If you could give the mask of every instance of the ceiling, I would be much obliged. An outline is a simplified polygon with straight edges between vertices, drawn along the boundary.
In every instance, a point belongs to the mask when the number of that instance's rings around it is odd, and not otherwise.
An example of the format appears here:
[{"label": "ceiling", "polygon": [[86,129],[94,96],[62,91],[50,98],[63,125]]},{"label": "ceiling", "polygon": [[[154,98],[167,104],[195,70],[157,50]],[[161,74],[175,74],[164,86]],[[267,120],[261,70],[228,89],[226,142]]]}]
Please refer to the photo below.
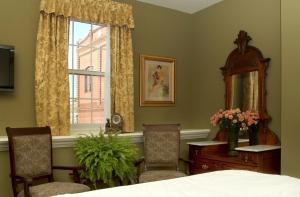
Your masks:
[{"label": "ceiling", "polygon": [[219,2],[224,1],[222,0],[138,0],[138,1],[147,3],[155,5],[172,9],[188,13],[192,14],[198,11],[206,8],[210,6]]}]

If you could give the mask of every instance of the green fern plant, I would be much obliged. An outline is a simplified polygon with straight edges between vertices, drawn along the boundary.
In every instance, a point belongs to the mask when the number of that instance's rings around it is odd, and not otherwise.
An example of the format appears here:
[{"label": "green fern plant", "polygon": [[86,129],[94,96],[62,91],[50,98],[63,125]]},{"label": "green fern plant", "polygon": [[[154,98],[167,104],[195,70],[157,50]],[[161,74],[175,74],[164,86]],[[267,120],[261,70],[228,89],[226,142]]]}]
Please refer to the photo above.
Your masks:
[{"label": "green fern plant", "polygon": [[134,163],[137,155],[137,151],[135,145],[126,140],[119,138],[116,134],[112,135],[105,136],[101,131],[99,135],[95,135],[80,137],[75,144],[75,155],[80,165],[84,167],[84,169],[81,173],[81,177],[91,183],[96,190],[101,182],[110,186],[114,186],[120,182],[124,184],[134,183],[136,174]]}]

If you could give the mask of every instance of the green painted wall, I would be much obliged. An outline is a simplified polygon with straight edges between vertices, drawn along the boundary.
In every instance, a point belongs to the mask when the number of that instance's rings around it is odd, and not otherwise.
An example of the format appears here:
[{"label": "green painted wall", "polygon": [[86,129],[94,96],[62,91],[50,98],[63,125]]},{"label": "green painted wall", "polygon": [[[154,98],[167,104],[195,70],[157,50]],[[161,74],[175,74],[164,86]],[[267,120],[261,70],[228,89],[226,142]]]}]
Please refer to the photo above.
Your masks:
[{"label": "green painted wall", "polygon": [[298,124],[299,120],[300,103],[299,80],[299,75],[300,71],[299,60],[300,25],[299,21],[300,13],[299,14],[300,1],[282,0],[281,3],[281,18],[282,30],[281,28],[282,36],[282,70],[281,74],[282,78],[282,101],[281,126],[282,130],[281,134],[282,146],[282,174],[300,177],[300,159],[299,155],[300,145],[299,141],[300,137],[299,126]]},{"label": "green painted wall", "polygon": [[[190,87],[189,75],[192,64],[192,57],[190,52],[190,48],[192,44],[192,15],[179,12],[168,9],[137,2],[132,1],[124,1],[133,4],[136,27],[133,33],[134,61],[135,67],[134,73],[135,79],[135,122],[135,129],[140,131],[142,123],[159,122],[176,122],[181,123],[184,128],[190,128],[191,119],[189,116],[191,108],[191,104],[189,100],[191,93],[187,87]],[[14,45],[16,50],[15,75],[15,89],[13,93],[0,92],[0,136],[5,134],[5,127],[10,126],[18,127],[21,126],[35,126],[34,95],[34,77],[35,47],[39,13],[39,0],[29,0],[25,1],[13,0],[4,0],[0,2],[0,23],[1,27],[0,36],[0,44]],[[177,84],[176,91],[176,107],[139,107],[139,54],[145,54],[176,57],[177,61],[177,73],[176,78]]]},{"label": "green painted wall", "polygon": [[[193,21],[195,44],[192,51],[194,58],[194,65],[191,71],[192,75],[193,109],[193,121],[192,125],[195,127],[209,128],[209,117],[220,108],[224,108],[224,100],[225,88],[222,75],[219,68],[225,65],[226,58],[232,50],[237,47],[232,43],[237,37],[239,30],[245,30],[253,39],[250,43],[260,49],[265,57],[271,57],[271,62],[268,70],[267,83],[267,108],[269,113],[273,119],[269,126],[273,130],[280,136],[280,104],[281,106],[280,70],[280,0],[226,0],[195,14]],[[211,132],[209,136],[214,137],[216,132]]]},{"label": "green painted wall", "polygon": [[17,127],[22,126],[31,126],[35,124],[34,105],[34,72],[35,50],[35,43],[37,30],[39,9],[39,0],[29,0],[25,1],[11,0],[2,0],[0,3],[0,44],[15,45],[15,88],[14,92],[0,92],[0,136],[5,134],[5,127],[9,126],[13,126]]},{"label": "green painted wall", "polygon": [[[135,126],[136,130],[141,130],[141,125],[144,123],[167,122],[176,122],[181,123],[183,128],[191,128],[191,115],[192,106],[190,100],[192,93],[190,90],[191,82],[189,79],[191,74],[190,71],[193,65],[191,51],[191,47],[193,43],[192,32],[192,15],[187,14],[176,11],[134,1],[131,2],[134,8],[135,28],[133,35],[134,54],[135,74]],[[145,54],[172,57],[176,57],[176,107],[139,107],[139,54]]]},{"label": "green painted wall", "polygon": [[12,196],[11,182],[9,176],[10,171],[9,164],[9,156],[7,151],[3,152],[0,152],[0,197],[8,197]]}]

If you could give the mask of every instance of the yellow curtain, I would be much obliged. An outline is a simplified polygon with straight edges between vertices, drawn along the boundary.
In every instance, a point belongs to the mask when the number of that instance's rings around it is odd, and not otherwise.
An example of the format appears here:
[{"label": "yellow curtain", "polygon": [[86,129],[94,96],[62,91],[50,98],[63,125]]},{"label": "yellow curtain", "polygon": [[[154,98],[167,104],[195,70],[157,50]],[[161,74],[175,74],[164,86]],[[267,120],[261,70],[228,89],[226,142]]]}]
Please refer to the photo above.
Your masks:
[{"label": "yellow curtain", "polygon": [[57,15],[62,15],[62,16],[95,23],[108,25],[113,26],[126,26],[129,28],[134,28],[134,23],[132,11],[132,6],[122,3],[116,2],[109,0],[41,0],[41,10],[46,13],[54,13]]},{"label": "yellow curtain", "polygon": [[68,18],[52,14],[40,13],[39,28],[37,38],[36,56],[35,79],[35,89],[36,111],[36,119],[38,127],[47,125],[51,126],[53,136],[54,135],[68,135],[70,122],[69,103],[69,95],[68,74],[67,57],[68,49],[67,45],[68,41]]},{"label": "yellow curtain", "polygon": [[124,120],[123,131],[128,132],[134,132],[134,101],[133,94],[134,96],[133,88],[133,61],[132,46],[131,31],[129,28],[125,27],[112,26],[110,32],[111,30],[111,44],[111,93],[112,112],[117,112],[121,114]]},{"label": "yellow curtain", "polygon": [[[68,78],[67,54],[68,36],[68,26],[70,18],[77,20],[92,22],[111,26],[111,71],[112,81],[111,85],[112,93],[112,112],[118,112],[123,116],[124,122],[124,131],[134,131],[133,104],[133,69],[132,50],[131,29],[134,28],[134,23],[132,11],[132,6],[122,3],[116,2],[109,0],[41,0],[40,11],[40,17],[36,53],[35,87],[36,101],[36,118],[38,126],[47,125],[51,126],[53,135],[68,135],[70,126]],[[118,80],[123,80],[121,84]]]}]

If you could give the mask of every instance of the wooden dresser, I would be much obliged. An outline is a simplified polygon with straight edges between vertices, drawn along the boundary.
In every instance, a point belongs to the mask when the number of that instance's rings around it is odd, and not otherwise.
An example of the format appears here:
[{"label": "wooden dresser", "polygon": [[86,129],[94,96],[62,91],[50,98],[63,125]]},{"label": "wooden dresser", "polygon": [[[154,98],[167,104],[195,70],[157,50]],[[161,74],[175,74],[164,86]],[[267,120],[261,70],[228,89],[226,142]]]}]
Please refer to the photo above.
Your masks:
[{"label": "wooden dresser", "polygon": [[213,171],[219,170],[232,169],[237,169],[248,170],[267,173],[276,174],[280,174],[280,146],[267,145],[263,145],[247,146],[247,141],[239,141],[239,147],[235,149],[239,152],[237,156],[227,156],[227,143],[218,141],[204,141],[202,142],[192,142],[188,143],[189,147],[189,158],[191,162],[190,166],[190,174],[195,174]]}]

